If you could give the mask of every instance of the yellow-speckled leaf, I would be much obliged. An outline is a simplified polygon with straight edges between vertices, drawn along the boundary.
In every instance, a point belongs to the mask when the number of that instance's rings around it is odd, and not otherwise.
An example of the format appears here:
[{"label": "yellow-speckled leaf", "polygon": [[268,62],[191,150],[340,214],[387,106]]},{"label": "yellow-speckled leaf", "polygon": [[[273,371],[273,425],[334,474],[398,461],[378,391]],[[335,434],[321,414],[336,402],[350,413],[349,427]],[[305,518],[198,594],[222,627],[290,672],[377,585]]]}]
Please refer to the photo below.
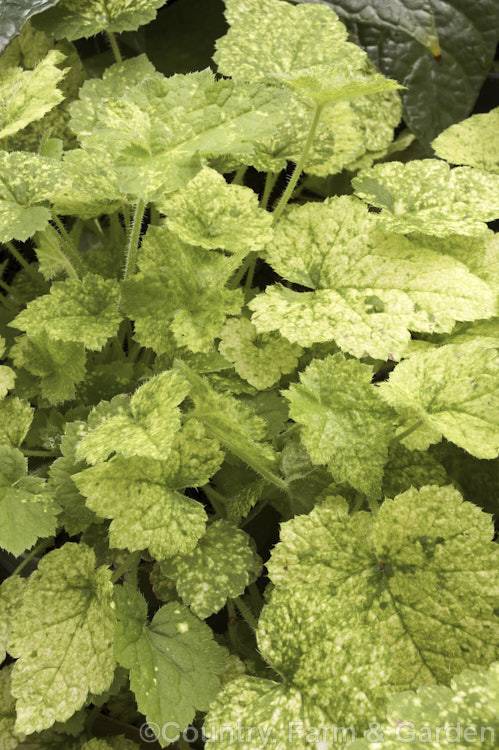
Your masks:
[{"label": "yellow-speckled leaf", "polygon": [[467,165],[497,174],[499,173],[499,142],[497,135],[499,128],[499,107],[487,113],[475,115],[448,128],[435,139],[432,144],[437,156],[452,164]]},{"label": "yellow-speckled leaf", "polygon": [[16,612],[21,606],[24,588],[25,580],[18,575],[13,575],[3,581],[0,586],[0,664],[4,661],[8,648],[11,623]]},{"label": "yellow-speckled leaf", "polygon": [[189,385],[177,372],[164,372],[148,381],[137,389],[131,398],[121,397],[108,404],[101,404],[104,408],[102,413],[99,406],[90,413],[87,430],[82,430],[82,439],[77,448],[76,455],[92,464],[106,460],[111,453],[119,453],[126,457],[139,456],[162,460],[166,459],[171,451],[174,438],[180,427],[180,414],[179,405],[189,392]]},{"label": "yellow-speckled leaf", "polygon": [[190,486],[204,485],[218,469],[223,458],[216,441],[206,437],[203,427],[193,419],[175,437],[168,461],[158,461],[146,458],[128,458],[118,455],[105,464],[100,464],[73,476],[73,481],[87,499],[87,505],[101,517],[113,519],[109,530],[111,546],[133,550],[148,548],[153,556],[160,560],[177,554],[190,552],[204,532],[207,518],[205,510],[199,502],[182,494],[180,490]]},{"label": "yellow-speckled leaf", "polygon": [[12,655],[18,658],[13,671],[12,692],[16,699],[17,718],[16,730],[30,733],[48,728],[56,721],[63,722],[84,705],[89,692],[99,694],[110,686],[114,675],[113,640],[115,618],[112,606],[112,588],[109,569],[102,567],[95,570],[95,556],[93,550],[83,544],[66,543],[62,548],[54,550],[42,559],[36,572],[31,575],[27,583],[22,606],[13,620],[9,645]]},{"label": "yellow-speckled leaf", "polygon": [[32,374],[40,378],[40,394],[52,404],[75,398],[75,384],[81,381],[85,375],[85,361],[86,357],[83,344],[79,343],[59,341],[52,339],[45,331],[37,335],[29,338],[25,336],[20,338],[10,351],[10,356],[17,367],[23,367]]},{"label": "yellow-speckled leaf", "polygon": [[0,444],[6,444],[15,447],[19,447],[26,435],[33,419],[33,415],[34,411],[28,402],[13,396],[8,396],[0,401]]},{"label": "yellow-speckled leaf", "polygon": [[65,55],[58,51],[52,49],[46,56],[32,71],[25,71],[20,68],[8,68],[0,71],[0,139],[12,135],[22,129],[32,121],[40,119],[64,98],[57,85],[65,75],[64,71],[56,66],[65,60]]},{"label": "yellow-speckled leaf", "polygon": [[499,453],[499,429],[497,415],[499,408],[499,356],[496,350],[481,340],[466,343],[445,345],[437,349],[416,353],[396,367],[387,382],[380,385],[380,395],[399,412],[403,425],[400,431],[417,424],[435,433],[431,442],[438,442],[441,435],[478,458],[489,459],[497,457]]},{"label": "yellow-speckled leaf", "polygon": [[16,239],[24,241],[46,227],[51,216],[49,209],[42,204],[52,201],[57,191],[65,181],[60,162],[31,153],[0,151],[0,243]]},{"label": "yellow-speckled leaf", "polygon": [[334,340],[341,348],[357,357],[367,354],[378,359],[400,359],[410,340],[409,330],[425,332],[451,332],[455,320],[471,320],[490,317],[496,313],[496,296],[482,280],[471,274],[463,264],[453,258],[426,248],[422,239],[415,245],[405,238],[380,232],[375,216],[354,197],[343,196],[290,208],[275,226],[273,242],[266,247],[266,258],[275,271],[289,281],[316,290],[312,292],[300,292],[275,284],[248,304],[254,312],[252,321],[259,332],[277,330],[291,341],[307,346],[317,342]]},{"label": "yellow-speckled leaf", "polygon": [[255,557],[250,545],[250,539],[246,533],[223,520],[219,520],[210,525],[193,550],[166,563],[162,563],[161,568],[164,574],[175,580],[178,593],[194,613],[203,619],[220,610],[228,598],[234,598],[242,594],[253,578],[252,570],[255,566]]},{"label": "yellow-speckled leaf", "polygon": [[27,460],[19,449],[6,445],[0,445],[0,547],[17,556],[34,545],[39,537],[48,537],[55,532],[57,524],[56,517],[60,509],[55,502],[45,479],[27,474]]},{"label": "yellow-speckled leaf", "polygon": [[324,5],[312,4],[302,4],[295,6],[279,0],[226,0],[226,16],[230,26],[228,33],[217,41],[214,59],[222,74],[247,80],[259,80],[271,73],[280,73],[307,68],[311,65],[327,65],[339,63],[345,63],[355,68],[363,67],[367,55],[361,48],[349,42],[346,28],[332,10]]},{"label": "yellow-speckled leaf", "polygon": [[340,483],[347,482],[368,496],[379,496],[384,466],[388,458],[388,445],[394,434],[395,413],[383,403],[375,386],[371,385],[372,368],[353,359],[348,360],[340,353],[321,360],[314,360],[300,376],[300,383],[291,385],[289,390],[284,394],[290,403],[290,417],[301,426],[301,438],[314,464],[327,465],[333,476]]},{"label": "yellow-speckled leaf", "polygon": [[0,745],[3,750],[14,750],[19,747],[25,736],[15,731],[16,714],[15,701],[11,693],[11,676],[13,665],[3,667],[0,671]]},{"label": "yellow-speckled leaf", "polygon": [[121,319],[118,307],[119,288],[117,282],[111,279],[105,279],[95,274],[88,274],[81,280],[70,279],[66,281],[53,283],[49,294],[41,296],[28,303],[26,309],[19,314],[10,325],[26,332],[31,337],[48,333],[50,338],[67,342],[82,343],[87,349],[100,350],[109,338],[115,334]]},{"label": "yellow-speckled leaf", "polygon": [[252,385],[261,390],[268,388],[278,381],[282,374],[291,373],[296,367],[302,351],[301,347],[288,341],[277,332],[258,335],[254,326],[245,318],[229,318],[221,333],[220,352],[227,359],[233,362],[236,372]]},{"label": "yellow-speckled leaf", "polygon": [[124,31],[134,31],[140,26],[148,23],[155,18],[157,9],[163,5],[166,0],[62,0],[55,8],[51,8],[36,17],[34,21],[36,26],[60,39],[65,38],[72,40],[91,37],[100,32],[107,31],[120,33]]},{"label": "yellow-speckled leaf", "polygon": [[250,189],[242,186],[227,184],[223,176],[213,169],[205,168],[182,190],[162,202],[156,203],[159,210],[166,215],[166,224],[171,231],[179,236],[184,242],[210,249],[223,249],[230,252],[259,251],[272,237],[272,218],[269,213],[259,208],[257,195]]},{"label": "yellow-speckled leaf", "polygon": [[277,588],[288,590],[291,598],[297,585],[320,592],[324,598],[335,597],[339,604],[351,602],[359,611],[366,611],[378,621],[384,645],[390,649],[393,671],[390,680],[393,692],[425,684],[441,683],[448,684],[452,675],[467,667],[487,666],[494,660],[499,643],[499,619],[497,615],[499,588],[499,551],[493,542],[493,518],[462,498],[454,487],[425,486],[419,490],[411,489],[392,500],[385,500],[376,517],[361,512],[350,515],[334,506],[317,507],[307,516],[299,516],[281,526],[281,541],[276,547],[268,564],[269,575]]},{"label": "yellow-speckled leaf", "polygon": [[[397,750],[409,744],[413,747],[431,750],[443,750],[450,748],[465,750],[476,743],[484,750],[494,750],[497,746],[497,738],[499,731],[499,662],[495,662],[487,671],[466,670],[451,680],[450,687],[440,685],[419,688],[416,692],[404,692],[392,697],[389,704],[387,723],[377,726],[377,734],[383,736],[382,747],[387,750]],[[351,750],[377,750],[381,743],[368,733],[367,737],[350,745]]]},{"label": "yellow-speckled leaf", "polygon": [[394,162],[376,165],[370,169],[362,171],[353,181],[355,193],[368,203],[382,209],[378,217],[379,224],[386,230],[403,234],[418,232],[443,237],[454,234],[475,236],[487,233],[486,222],[499,218],[499,174],[490,174],[471,167],[457,167],[451,170],[447,164],[438,160],[427,159],[404,163]]},{"label": "yellow-speckled leaf", "polygon": [[243,303],[242,291],[228,289],[225,285],[240,263],[239,255],[228,257],[185,244],[166,228],[153,226],[148,229],[141,246],[139,261],[140,272],[123,284],[122,306],[125,311],[135,322],[135,336],[142,345],[150,347],[160,354],[172,349],[172,333],[178,346],[187,346],[192,352],[207,352],[213,349],[213,340],[218,337],[228,315],[237,315]]},{"label": "yellow-speckled leaf", "polygon": [[319,581],[319,586],[298,584],[291,589],[276,588],[272,593],[270,601],[263,609],[258,625],[257,642],[262,655],[284,679],[298,689],[341,726],[354,726],[359,730],[364,728],[379,715],[384,715],[392,669],[389,650],[383,643],[378,623],[352,600],[324,595],[324,590]]}]

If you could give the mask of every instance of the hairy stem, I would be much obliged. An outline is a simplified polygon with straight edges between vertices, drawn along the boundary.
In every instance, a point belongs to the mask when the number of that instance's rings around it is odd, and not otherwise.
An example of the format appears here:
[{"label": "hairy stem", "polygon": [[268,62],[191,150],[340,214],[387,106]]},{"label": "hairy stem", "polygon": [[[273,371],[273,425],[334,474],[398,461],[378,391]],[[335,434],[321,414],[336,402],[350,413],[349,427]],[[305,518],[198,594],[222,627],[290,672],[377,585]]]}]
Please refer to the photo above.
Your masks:
[{"label": "hairy stem", "polygon": [[111,583],[116,583],[129,568],[136,564],[136,560],[137,562],[141,553],[137,551],[130,554],[121,566],[118,567],[114,572],[111,577]]},{"label": "hairy stem", "polygon": [[322,113],[322,105],[317,105],[315,109],[308,135],[299,158],[286,189],[281,197],[277,206],[274,212],[274,221],[277,221],[292,195],[302,171],[313,141]]},{"label": "hairy stem", "polygon": [[244,177],[248,167],[244,165],[242,165],[236,172],[231,184],[240,185],[244,184],[243,183]]},{"label": "hairy stem", "polygon": [[68,271],[68,275],[77,279],[84,275],[86,271],[85,267],[80,257],[77,249],[73,241],[60,218],[56,214],[52,214],[52,219],[56,226],[63,242],[63,247],[62,251],[67,261],[66,270]]},{"label": "hairy stem", "polygon": [[112,50],[116,61],[119,65],[123,64],[123,60],[114,32],[110,31],[106,31],[110,44]]},{"label": "hairy stem", "polygon": [[266,209],[267,208],[271,193],[274,187],[277,180],[278,174],[270,172],[267,172],[264,190],[260,203],[261,208]]},{"label": "hairy stem", "polygon": [[258,624],[256,619],[250,609],[243,600],[239,597],[233,599],[236,606],[243,618],[251,629],[254,631],[256,631]]},{"label": "hairy stem", "polygon": [[135,272],[140,236],[146,205],[145,200],[139,199],[137,203],[127,248],[127,253],[124,276],[124,280],[129,279]]}]

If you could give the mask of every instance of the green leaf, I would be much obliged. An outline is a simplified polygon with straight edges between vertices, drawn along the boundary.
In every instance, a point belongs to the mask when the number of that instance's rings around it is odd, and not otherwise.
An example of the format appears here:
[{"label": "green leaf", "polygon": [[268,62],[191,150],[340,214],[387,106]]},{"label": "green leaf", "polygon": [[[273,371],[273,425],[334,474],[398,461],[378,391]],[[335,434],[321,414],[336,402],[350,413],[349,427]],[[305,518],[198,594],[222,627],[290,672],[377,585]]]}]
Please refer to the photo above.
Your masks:
[{"label": "green leaf", "polygon": [[38,262],[38,269],[46,280],[51,280],[61,272],[72,273],[74,270],[64,252],[62,245],[62,238],[53,226],[49,224],[44,231],[36,233],[34,238],[35,242],[35,250]]},{"label": "green leaf", "polygon": [[8,396],[0,401],[0,444],[7,444],[18,448],[23,441],[32,423],[34,411],[28,402],[13,396]]},{"label": "green leaf", "polygon": [[388,231],[404,234],[418,232],[443,237],[454,234],[475,236],[487,233],[485,222],[499,218],[499,175],[487,174],[469,167],[457,167],[451,170],[447,164],[436,160],[427,159],[405,163],[394,162],[376,165],[368,170],[363,170],[353,181],[354,192],[367,203],[382,209],[378,217],[379,224]]},{"label": "green leaf", "polygon": [[225,448],[243,461],[263,477],[283,488],[285,484],[276,474],[277,468],[276,457],[270,445],[263,442],[266,430],[265,422],[249,407],[230,395],[218,392],[211,387],[206,379],[199,376],[180,361],[176,364],[182,374],[188,381],[191,387],[190,397],[193,401],[195,408],[191,414],[205,425],[209,435],[215,437]]},{"label": "green leaf", "polygon": [[344,0],[340,3],[330,0],[324,2],[339,14],[341,18],[347,18],[352,23],[358,24],[382,31],[402,32],[410,36],[426,48],[435,56],[440,53],[440,48],[432,6],[429,0],[391,0],[390,4],[381,0],[371,0],[359,3],[354,0]]},{"label": "green leaf", "polygon": [[421,422],[424,427],[433,431],[436,437],[431,442],[437,442],[441,435],[478,458],[489,459],[499,456],[499,430],[496,417],[498,407],[499,356],[496,350],[486,347],[476,341],[471,343],[446,345],[436,349],[415,354],[397,366],[386,383],[380,384],[380,395],[397,410],[404,423],[404,429]]},{"label": "green leaf", "polygon": [[328,726],[333,723],[330,718],[322,712],[316,704],[291,685],[281,684],[265,679],[244,676],[229,682],[211,705],[205,720],[203,731],[208,738],[206,747],[210,750],[217,747],[231,748],[243,750],[254,750],[255,746],[262,747],[270,736],[273,750],[289,750],[291,740],[294,750],[310,750],[314,729]]},{"label": "green leaf", "polygon": [[125,458],[119,454],[107,463],[97,465],[74,476],[74,482],[87,499],[87,505],[100,516],[113,519],[109,530],[111,546],[133,550],[148,548],[155,558],[162,559],[181,553],[190,552],[204,532],[207,517],[203,507],[200,503],[182,494],[179,490],[189,486],[202,486],[218,469],[223,457],[216,441],[207,438],[203,426],[192,419],[176,436],[167,462],[144,458]]},{"label": "green leaf", "polygon": [[291,373],[296,368],[302,349],[297,344],[292,344],[277,333],[263,334],[258,337],[255,327],[245,318],[230,318],[222,330],[219,350],[224,357],[233,362],[237,373],[255,387],[262,390],[270,387],[280,379],[282,374]]},{"label": "green leaf", "polygon": [[17,699],[17,715],[16,730],[29,733],[50,727],[56,721],[65,721],[77,710],[83,706],[89,692],[99,694],[108,688],[112,681],[115,666],[112,650],[115,619],[112,604],[112,589],[109,570],[105,567],[95,568],[95,553],[84,544],[68,544],[47,554],[27,582],[23,603],[12,624],[10,647],[12,655],[18,658],[13,671],[12,692]]},{"label": "green leaf", "polygon": [[0,367],[0,400],[4,398],[7,395],[8,391],[14,388],[16,376],[15,372],[9,367],[2,365]]},{"label": "green leaf", "polygon": [[122,308],[135,322],[135,336],[141,344],[153,348],[158,354],[172,350],[172,333],[179,346],[187,346],[192,352],[209,352],[213,347],[213,339],[218,337],[228,315],[238,315],[243,303],[242,290],[231,290],[224,287],[240,263],[239,255],[231,258],[184,244],[164,227],[150,226],[143,240],[138,264],[140,272],[123,284]]},{"label": "green leaf", "polygon": [[81,381],[85,375],[85,361],[86,357],[83,345],[78,343],[57,341],[50,338],[45,330],[32,338],[23,335],[10,350],[10,355],[16,367],[24,367],[27,371],[41,379],[40,386],[41,396],[53,404],[75,398],[75,384]]},{"label": "green leaf", "polygon": [[228,185],[223,176],[212,169],[204,168],[185,188],[164,201],[157,203],[158,209],[166,215],[166,226],[175,234],[188,244],[197,245],[206,249],[222,249],[238,254],[261,250],[272,238],[272,216],[258,207],[258,198],[252,190],[238,185]]},{"label": "green leaf", "polygon": [[76,448],[81,438],[81,433],[84,428],[84,422],[68,422],[60,441],[61,456],[52,462],[49,471],[49,481],[54,490],[55,501],[63,508],[58,521],[65,527],[70,536],[74,536],[86,530],[92,524],[100,521],[85,503],[85,499],[79,492],[71,477],[86,468],[86,463],[76,458]]},{"label": "green leaf", "polygon": [[281,73],[308,68],[312,65],[329,65],[341,63],[360,69],[365,63],[366,55],[359,47],[349,42],[346,29],[335,13],[323,5],[307,4],[295,6],[275,0],[226,0],[226,17],[230,25],[228,33],[217,41],[214,60],[222,74],[247,80],[259,80],[273,73]]},{"label": "green leaf", "polygon": [[49,33],[58,39],[65,38],[72,40],[87,38],[104,31],[119,33],[126,31],[134,31],[140,26],[148,23],[156,18],[156,11],[164,4],[166,0],[111,0],[111,2],[104,0],[64,0],[58,3],[56,8],[51,8],[37,17],[35,23],[37,27]]},{"label": "green leaf", "polygon": [[119,399],[101,414],[98,407],[91,412],[88,423],[88,428],[77,447],[76,455],[92,464],[106,460],[111,453],[120,453],[126,458],[138,456],[160,460],[166,459],[171,452],[174,438],[180,427],[180,414],[179,405],[189,392],[189,386],[184,378],[177,372],[164,372],[141,385],[130,399],[123,397]]},{"label": "green leaf", "polygon": [[302,206],[292,206],[275,226],[273,242],[266,249],[266,258],[275,271],[289,281],[317,291],[301,293],[275,283],[248,304],[254,312],[252,321],[259,332],[277,330],[289,340],[307,346],[315,342],[334,340],[341,348],[357,357],[367,355],[381,359],[401,359],[410,339],[409,330],[425,332],[450,332],[455,321],[489,317],[495,314],[495,296],[483,282],[469,273],[460,262],[426,248],[422,239],[416,247],[403,237],[383,233],[378,227],[376,217],[354,197],[344,196],[328,199],[322,203],[310,202]]},{"label": "green leaf", "polygon": [[379,496],[384,466],[388,458],[388,445],[393,435],[394,414],[380,399],[376,387],[371,385],[372,368],[355,360],[347,360],[340,353],[321,360],[314,360],[300,376],[300,384],[292,384],[285,394],[290,403],[290,417],[301,426],[301,437],[313,462],[327,465],[333,476],[339,482],[347,482],[360,491],[370,496]]},{"label": "green leaf", "polygon": [[30,338],[46,333],[53,339],[65,342],[82,343],[87,349],[100,350],[111,336],[115,335],[121,318],[118,308],[119,289],[117,282],[111,279],[105,279],[95,274],[88,274],[81,280],[70,279],[63,282],[56,282],[51,285],[50,294],[41,296],[28,303],[27,307],[12,321],[11,326],[27,332]]},{"label": "green leaf", "polygon": [[252,141],[272,135],[284,118],[282,95],[261,85],[216,79],[210,70],[166,78],[156,72],[141,56],[109,68],[101,81],[90,81],[81,86],[80,101],[71,104],[72,126],[84,148],[99,158],[102,154],[116,166],[122,192],[143,198],[146,202],[159,200],[166,193],[186,185],[201,169],[201,157],[228,154],[247,154],[253,151]]},{"label": "green leaf", "polygon": [[18,575],[13,575],[3,580],[0,586],[0,663],[4,662],[8,649],[9,639],[12,620],[21,605],[24,590],[25,580]]},{"label": "green leaf", "polygon": [[347,64],[340,63],[325,65],[318,65],[283,73],[275,74],[276,81],[289,88],[299,95],[321,107],[330,106],[342,101],[354,99],[360,97],[397,90],[400,86],[396,82],[386,78],[380,74],[371,72],[366,75],[350,68]]},{"label": "green leaf", "polygon": [[[378,70],[385,75],[397,80],[408,89],[403,94],[404,120],[412,132],[427,146],[443,129],[469,115],[492,64],[498,40],[499,8],[495,0],[474,0],[472,14],[469,13],[469,0],[430,0],[441,56],[436,49],[430,54],[419,41],[409,36],[405,28],[390,30],[359,18],[356,13],[359,4],[350,0],[329,0],[329,4],[335,9],[348,27],[353,39],[364,47]],[[373,1],[387,14],[400,3]],[[363,5],[371,10],[373,0]],[[411,0],[411,10],[416,4]]]},{"label": "green leaf", "polygon": [[2,53],[11,40],[19,34],[26,23],[32,16],[56,4],[59,0],[10,0],[7,6],[5,3],[2,8],[2,15],[0,19],[0,53]]},{"label": "green leaf", "polygon": [[11,693],[11,683],[12,665],[0,669],[0,741],[2,750],[14,750],[19,747],[25,736],[16,732],[14,728],[16,720],[16,709],[15,700]]},{"label": "green leaf", "polygon": [[112,214],[120,208],[127,197],[121,192],[119,174],[109,157],[103,154],[99,156],[99,170],[95,169],[95,155],[80,149],[65,152],[62,166],[67,182],[54,197],[54,209],[57,214],[68,215],[75,215],[84,219],[94,218],[104,214]]},{"label": "green leaf", "polygon": [[457,124],[453,125],[442,133],[433,141],[432,145],[437,156],[453,164],[467,165],[497,174],[499,173],[499,145],[495,137],[499,124],[499,107],[487,113],[475,115]]},{"label": "green leaf", "polygon": [[281,542],[277,545],[267,566],[271,579],[278,588],[285,587],[292,595],[297,585],[321,594],[325,602],[330,597],[336,598],[339,605],[349,602],[378,621],[382,639],[391,652],[392,675],[389,680],[395,691],[424,684],[448,683],[451,676],[466,667],[486,666],[493,661],[499,640],[499,631],[491,582],[499,570],[497,546],[491,542],[493,535],[492,518],[470,503],[463,502],[460,493],[452,487],[427,486],[419,490],[411,489],[392,500],[385,500],[376,517],[362,512],[349,516],[336,507],[318,506],[307,516],[299,516],[281,526]]},{"label": "green leaf", "polygon": [[29,153],[0,151],[0,242],[6,242],[14,239],[25,241],[37,232],[45,229],[51,217],[49,209],[39,204],[52,200],[58,185],[63,182],[62,168],[58,161]]},{"label": "green leaf", "polygon": [[56,516],[60,509],[53,499],[45,480],[39,477],[27,475],[27,460],[18,449],[5,445],[0,445],[0,547],[17,556],[34,545],[39,537],[47,537],[54,534],[57,525]]},{"label": "green leaf", "polygon": [[52,49],[46,56],[32,71],[26,71],[19,68],[8,68],[0,72],[0,99],[2,103],[2,108],[0,122],[0,139],[12,135],[22,129],[32,121],[40,119],[64,98],[57,86],[66,73],[56,66],[65,60],[65,55],[58,51]]},{"label": "green leaf", "polygon": [[366,728],[378,715],[384,715],[392,668],[389,651],[381,638],[379,625],[350,599],[327,596],[322,586],[298,585],[290,589],[277,587],[273,592],[269,603],[264,607],[258,623],[257,640],[262,656],[285,681],[297,688],[340,726],[347,727]]},{"label": "green leaf", "polygon": [[242,594],[253,578],[252,574],[255,566],[255,557],[250,545],[250,539],[247,534],[223,520],[218,520],[210,525],[193,550],[161,565],[162,572],[169,577],[175,579],[177,590],[184,603],[188,605],[194,613],[203,619],[220,610],[228,598],[234,598]]},{"label": "green leaf", "polygon": [[[223,653],[213,639],[212,631],[206,624],[199,621],[185,606],[174,603],[166,604],[157,611],[151,623],[147,623],[147,605],[141,594],[131,586],[116,587],[115,598],[118,621],[115,642],[115,653],[120,664],[130,670],[130,684],[136,698],[139,711],[145,715],[147,720],[162,728],[169,722],[177,722],[181,731],[190,724],[197,710],[206,711],[220,686],[217,675],[222,672],[224,665]],[[169,743],[163,735],[159,740],[162,747]],[[173,737],[178,733],[172,727]]]},{"label": "green leaf", "polygon": [[392,498],[412,487],[419,489],[426,485],[444,485],[449,482],[449,478],[443,466],[429,453],[422,451],[410,451],[399,442],[391,444],[389,448],[389,457],[384,469],[383,484],[383,496]]},{"label": "green leaf", "polygon": [[[439,685],[428,687],[421,687],[415,692],[404,692],[391,698],[388,710],[388,722],[378,727],[378,734],[383,735],[383,747],[387,750],[398,750],[402,743],[416,743],[420,747],[426,747],[430,750],[452,747],[460,750],[478,742],[484,750],[492,750],[496,745],[496,738],[499,727],[497,715],[497,706],[499,683],[499,663],[495,662],[488,670],[474,671],[466,670],[451,680],[450,687]],[[349,746],[354,750],[373,750],[380,746],[378,741],[373,742],[366,738],[360,740]]]}]

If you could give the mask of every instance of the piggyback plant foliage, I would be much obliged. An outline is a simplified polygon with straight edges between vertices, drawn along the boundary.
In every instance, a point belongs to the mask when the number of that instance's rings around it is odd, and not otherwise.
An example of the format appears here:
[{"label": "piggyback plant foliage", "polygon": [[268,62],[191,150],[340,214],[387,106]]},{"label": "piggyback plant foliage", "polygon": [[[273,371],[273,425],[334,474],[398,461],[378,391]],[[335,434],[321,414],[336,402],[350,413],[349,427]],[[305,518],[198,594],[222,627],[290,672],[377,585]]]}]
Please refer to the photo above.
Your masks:
[{"label": "piggyback plant foliage", "polygon": [[[403,151],[410,138],[392,140],[401,115],[400,85],[380,74],[328,5],[265,0],[226,0],[227,33],[216,42],[215,69],[164,77],[143,54],[123,60],[115,35],[152,21],[162,0],[63,1],[35,18],[0,58],[0,238],[10,259],[2,265],[0,400],[0,548],[17,559],[0,588],[0,744],[1,748],[130,749],[153,736],[164,747],[190,725],[203,730],[209,746],[256,748],[254,730],[278,749],[326,746],[322,729],[349,726],[354,748],[379,748],[369,726],[383,730],[387,748],[399,747],[398,726],[458,721],[497,729],[498,556],[492,528],[497,496],[499,377],[497,305],[499,244],[488,223],[499,217],[498,111],[455,123],[433,140],[434,157],[411,161]],[[100,77],[87,77],[72,41],[106,32],[117,59]],[[424,21],[418,26],[431,50],[436,31]],[[241,727],[241,736],[219,730]]]}]

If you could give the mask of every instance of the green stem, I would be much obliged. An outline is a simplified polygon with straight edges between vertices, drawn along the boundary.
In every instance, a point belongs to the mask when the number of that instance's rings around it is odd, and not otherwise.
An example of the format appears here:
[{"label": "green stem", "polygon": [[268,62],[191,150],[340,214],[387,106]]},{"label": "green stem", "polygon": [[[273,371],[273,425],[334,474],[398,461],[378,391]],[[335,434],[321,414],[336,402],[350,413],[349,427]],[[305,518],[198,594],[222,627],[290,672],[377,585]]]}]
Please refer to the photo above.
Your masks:
[{"label": "green stem", "polygon": [[233,599],[236,606],[244,619],[250,628],[254,631],[256,631],[258,624],[256,619],[250,609],[243,600],[239,597]]},{"label": "green stem", "polygon": [[322,113],[322,105],[317,105],[313,117],[309,132],[298,161],[286,189],[283,194],[274,212],[274,221],[277,221],[292,195],[302,171],[313,141]]},{"label": "green stem", "polygon": [[227,285],[229,289],[234,289],[238,287],[247,270],[249,265],[251,261],[251,252],[244,260],[237,272]]},{"label": "green stem", "polygon": [[30,269],[30,265],[22,255],[17,249],[13,243],[9,241],[4,243],[12,255],[22,267],[28,271],[32,270],[34,269]]},{"label": "green stem", "polygon": [[45,540],[39,544],[29,553],[17,567],[12,574],[12,576],[17,575],[21,572],[32,559],[40,554],[48,547],[52,545],[54,541],[53,537]]},{"label": "green stem", "polygon": [[369,507],[373,515],[375,516],[378,514],[379,510],[379,504],[377,500],[373,498],[369,498],[367,499]]},{"label": "green stem", "polygon": [[77,249],[72,239],[66,229],[63,223],[56,214],[52,214],[52,218],[63,240],[63,253],[65,256],[68,264],[67,269],[70,276],[77,279],[85,274],[86,270],[84,265],[80,257]]},{"label": "green stem", "polygon": [[94,223],[97,230],[97,232],[102,244],[106,243],[105,242],[105,235],[101,225],[98,219],[96,219],[98,218],[94,219]]},{"label": "green stem", "polygon": [[110,31],[106,31],[116,62],[121,65],[123,64],[123,60],[114,32]]},{"label": "green stem", "polygon": [[239,185],[243,184],[244,177],[248,167],[244,165],[242,165],[236,172],[234,177],[232,181],[232,184]]},{"label": "green stem", "polygon": [[250,259],[249,265],[244,288],[245,293],[248,294],[252,287],[258,256],[256,252],[251,252],[249,257]]},{"label": "green stem", "polygon": [[277,180],[278,174],[270,172],[267,172],[264,190],[260,203],[261,208],[266,209],[267,208],[271,193],[274,187]]},{"label": "green stem", "polygon": [[410,427],[405,430],[401,433],[395,436],[392,442],[398,442],[403,440],[415,431],[424,424],[424,419],[419,419]]},{"label": "green stem", "polygon": [[129,279],[135,272],[138,249],[142,224],[146,207],[145,200],[139,199],[137,203],[132,226],[128,241],[126,264],[125,265],[124,280]]},{"label": "green stem", "polygon": [[125,203],[122,208],[122,212],[124,220],[126,233],[127,233],[127,236],[130,236],[131,230],[131,219],[129,206]]},{"label": "green stem", "polygon": [[123,564],[117,568],[114,572],[111,577],[111,583],[116,583],[127,570],[133,565],[135,565],[136,559],[137,561],[141,553],[137,551],[130,554]]},{"label": "green stem", "polygon": [[225,505],[227,504],[227,500],[217,491],[213,488],[206,484],[202,489],[206,495],[215,511],[221,518],[225,518],[226,514]]},{"label": "green stem", "polygon": [[255,582],[252,582],[248,587],[248,591],[251,599],[253,610],[260,613],[264,605],[264,602],[259,590]]},{"label": "green stem", "polygon": [[11,293],[11,289],[4,281],[0,279],[0,288],[1,288],[7,293],[5,294],[9,294]]}]

